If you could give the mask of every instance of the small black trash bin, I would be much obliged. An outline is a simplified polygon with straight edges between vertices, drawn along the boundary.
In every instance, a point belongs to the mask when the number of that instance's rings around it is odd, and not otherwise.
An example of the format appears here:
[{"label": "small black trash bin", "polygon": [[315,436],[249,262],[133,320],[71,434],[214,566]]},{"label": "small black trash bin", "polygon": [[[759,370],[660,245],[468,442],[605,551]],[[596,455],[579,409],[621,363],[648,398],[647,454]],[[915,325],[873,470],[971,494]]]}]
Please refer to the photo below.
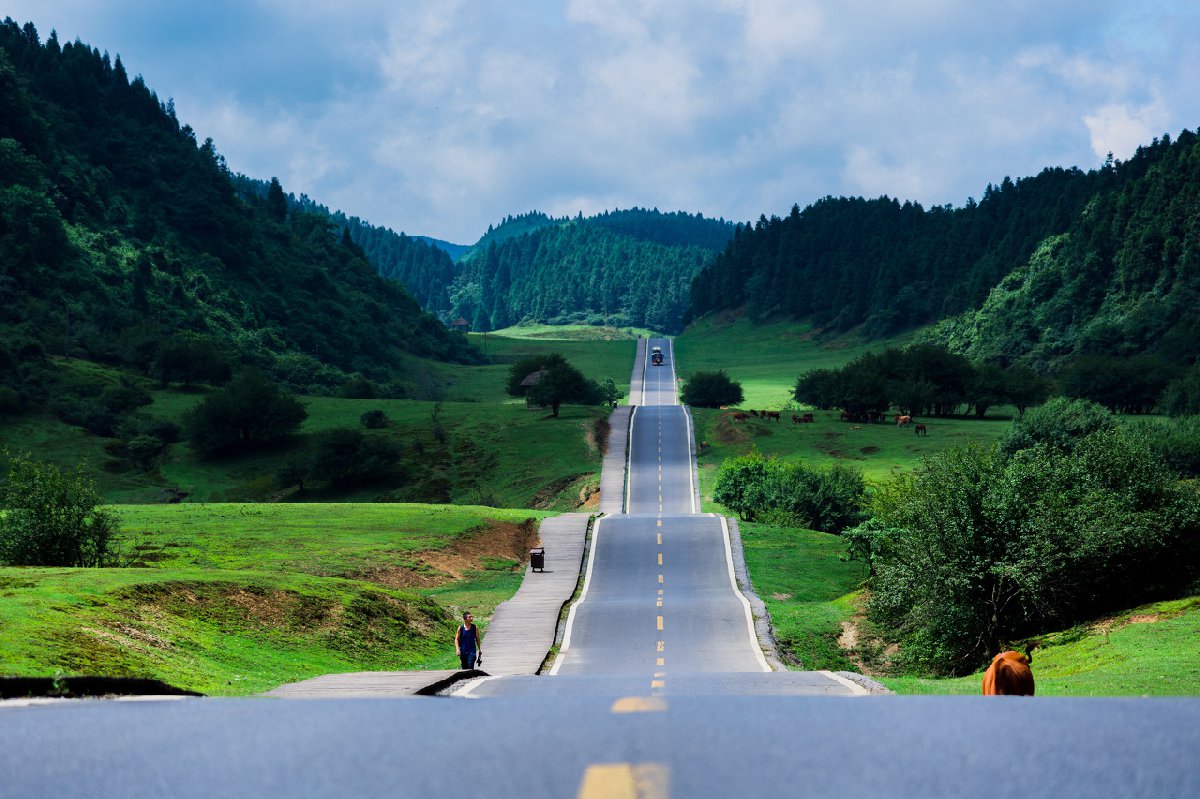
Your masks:
[{"label": "small black trash bin", "polygon": [[544,572],[545,558],[545,549],[542,547],[530,549],[530,563],[532,571]]}]

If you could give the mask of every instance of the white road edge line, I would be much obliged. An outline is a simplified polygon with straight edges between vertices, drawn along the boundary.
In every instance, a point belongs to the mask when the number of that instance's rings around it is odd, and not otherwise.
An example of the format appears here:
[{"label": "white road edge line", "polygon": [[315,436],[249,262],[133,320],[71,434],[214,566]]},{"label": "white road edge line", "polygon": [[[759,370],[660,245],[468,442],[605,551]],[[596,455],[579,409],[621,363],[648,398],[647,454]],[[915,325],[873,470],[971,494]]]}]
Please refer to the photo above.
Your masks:
[{"label": "white road edge line", "polygon": [[500,675],[491,676],[476,678],[469,680],[461,687],[451,692],[451,696],[461,697],[478,698],[471,696],[476,688],[489,681],[500,679]]},{"label": "white road edge line", "polygon": [[651,339],[646,337],[643,358],[641,364],[641,405],[646,405],[646,384],[647,368],[648,364],[650,347],[649,343]]},{"label": "white road edge line", "polygon": [[748,600],[737,587],[730,536],[726,517],[720,516],[723,534],[729,578],[733,591],[743,605],[752,648],[761,667],[764,672],[772,672],[771,668],[765,659],[756,634],[751,606]]},{"label": "white road edge line", "polygon": [[698,513],[697,503],[698,487],[698,460],[694,449],[695,445],[693,423],[690,410],[687,406],[682,406],[684,411],[687,422],[689,463],[689,487],[691,491],[691,506],[692,514]]},{"label": "white road edge line", "polygon": [[671,357],[672,384],[672,390],[673,404],[677,405],[681,404],[678,395],[678,384],[675,366],[675,358],[673,346],[673,339],[666,338]]},{"label": "white road edge line", "polygon": [[570,607],[563,639],[559,652],[549,673],[552,676],[557,674],[570,647],[573,624],[578,606],[586,599],[592,576],[600,535],[600,528],[605,518],[601,518],[597,520],[593,529],[592,542],[583,587],[579,599]]},{"label": "white road edge line", "polygon": [[631,500],[631,494],[633,479],[631,454],[633,438],[633,426],[637,411],[639,406],[634,405],[630,416],[626,444],[625,485],[625,502],[621,513],[630,514]]},{"label": "white road edge line", "polygon": [[821,670],[819,673],[828,678],[843,685],[851,690],[852,695],[860,696],[863,695],[869,695],[869,692],[862,686],[852,681],[833,672]]}]

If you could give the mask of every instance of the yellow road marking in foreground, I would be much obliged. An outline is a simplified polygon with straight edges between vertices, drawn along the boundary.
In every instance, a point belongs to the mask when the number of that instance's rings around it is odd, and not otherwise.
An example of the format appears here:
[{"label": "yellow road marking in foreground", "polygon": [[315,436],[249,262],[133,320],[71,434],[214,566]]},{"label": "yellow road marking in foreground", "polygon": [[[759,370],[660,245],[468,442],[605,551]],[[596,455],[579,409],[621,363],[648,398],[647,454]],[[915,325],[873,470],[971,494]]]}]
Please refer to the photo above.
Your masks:
[{"label": "yellow road marking in foreground", "polygon": [[659,597],[656,601],[656,606],[658,607],[662,607],[663,605],[663,601],[661,597]]},{"label": "yellow road marking in foreground", "polygon": [[651,687],[652,689],[665,687],[665,681],[657,679],[651,681]]},{"label": "yellow road marking in foreground", "polygon": [[665,658],[656,658],[656,665],[662,667],[660,666],[665,666]]},{"label": "yellow road marking in foreground", "polygon": [[657,527],[662,527],[662,520],[661,518],[657,520]]},{"label": "yellow road marking in foreground", "polygon": [[662,534],[658,532],[657,537],[657,544],[661,545],[662,543]]},{"label": "yellow road marking in foreground", "polygon": [[657,628],[660,632],[664,629],[663,620],[663,616],[659,615],[657,617]]},{"label": "yellow road marking in foreground", "polygon": [[658,553],[658,565],[663,565],[663,557],[662,552]]},{"label": "yellow road marking in foreground", "polygon": [[636,764],[626,763],[596,764],[588,766],[577,794],[577,799],[666,799],[668,795],[669,768],[665,764],[653,763]]},{"label": "yellow road marking in foreground", "polygon": [[611,708],[611,713],[655,712],[668,710],[665,699],[658,697],[636,697],[624,697],[617,700]]},{"label": "yellow road marking in foreground", "polygon": [[657,642],[657,646],[656,651],[661,652],[665,651],[664,650],[664,642],[660,640],[660,641]]},{"label": "yellow road marking in foreground", "polygon": [[659,584],[663,584],[663,574],[659,574],[658,576],[658,580]]}]

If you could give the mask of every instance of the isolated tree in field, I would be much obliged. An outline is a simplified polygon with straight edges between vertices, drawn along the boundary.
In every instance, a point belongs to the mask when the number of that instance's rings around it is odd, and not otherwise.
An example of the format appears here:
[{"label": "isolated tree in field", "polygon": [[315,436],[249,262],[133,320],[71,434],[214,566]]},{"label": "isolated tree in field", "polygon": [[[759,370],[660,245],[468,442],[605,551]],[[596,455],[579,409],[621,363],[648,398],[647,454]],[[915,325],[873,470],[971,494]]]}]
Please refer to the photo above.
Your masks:
[{"label": "isolated tree in field", "polygon": [[745,398],[741,384],[731,379],[724,371],[695,372],[685,383],[681,395],[682,402],[691,406],[715,408],[739,404]]},{"label": "isolated tree in field", "polygon": [[1029,407],[1042,404],[1050,396],[1051,388],[1050,381],[1040,376],[1032,369],[1024,365],[1016,364],[1005,370],[1005,399],[1017,409],[1022,418]]},{"label": "isolated tree in field", "polygon": [[506,390],[512,396],[523,396],[530,402],[539,406],[552,408],[552,416],[557,417],[561,405],[565,403],[598,404],[602,399],[600,387],[593,381],[589,380],[560,354],[550,353],[520,360],[511,367]]},{"label": "isolated tree in field", "polygon": [[10,460],[7,478],[0,486],[0,563],[23,566],[98,567],[114,565],[119,524],[117,517],[101,507],[103,500],[92,482],[79,471],[65,472],[56,465],[34,461],[26,454],[9,455]]},{"label": "isolated tree in field", "polygon": [[314,439],[309,463],[308,478],[324,480],[335,486],[346,486],[368,483],[394,476],[401,453],[401,446],[392,440],[378,436],[367,436],[361,430],[350,428],[336,428],[319,432]]},{"label": "isolated tree in field", "polygon": [[307,416],[304,406],[298,399],[284,393],[258,369],[250,368],[239,373],[225,389],[211,395],[184,416],[183,425],[190,445],[199,452],[207,454],[269,442],[290,434],[298,428]]}]

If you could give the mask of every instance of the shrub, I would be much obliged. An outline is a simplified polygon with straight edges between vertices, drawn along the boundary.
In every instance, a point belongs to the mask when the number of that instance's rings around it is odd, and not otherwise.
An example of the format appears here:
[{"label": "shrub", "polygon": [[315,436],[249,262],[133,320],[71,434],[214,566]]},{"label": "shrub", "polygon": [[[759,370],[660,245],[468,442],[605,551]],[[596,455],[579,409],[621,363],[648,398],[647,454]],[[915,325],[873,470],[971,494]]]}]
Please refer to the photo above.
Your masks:
[{"label": "shrub", "polygon": [[1131,426],[1131,433],[1145,442],[1155,456],[1180,476],[1188,478],[1200,477],[1200,416],[1184,416],[1162,422],[1152,422],[1140,421]]},{"label": "shrub", "polygon": [[721,369],[720,371],[696,372],[685,382],[680,398],[683,403],[694,406],[715,408],[723,406],[737,405],[743,401],[744,395],[741,385],[732,379]]},{"label": "shrub", "polygon": [[78,470],[69,473],[52,464],[34,461],[26,454],[10,456],[7,479],[0,488],[0,561],[9,565],[34,566],[89,567],[112,565],[116,558],[116,541],[119,531],[117,517],[100,507],[102,500],[93,483]]},{"label": "shrub", "polygon": [[360,417],[360,423],[365,427],[369,429],[381,429],[386,428],[389,424],[389,419],[383,411],[378,409],[374,409],[363,413]]},{"label": "shrub", "polygon": [[359,430],[348,428],[336,428],[322,431],[315,436],[308,469],[308,476],[315,479],[324,480],[335,486],[344,486],[368,483],[393,477],[402,451],[399,443],[377,436],[366,436]]},{"label": "shrub", "polygon": [[1185,374],[1167,385],[1160,402],[1160,407],[1163,412],[1172,416],[1196,415],[1200,413],[1200,364],[1195,364]]},{"label": "shrub", "polygon": [[1043,443],[1069,453],[1080,439],[1096,431],[1115,429],[1118,420],[1102,406],[1089,400],[1069,399],[1059,397],[1030,410],[1020,419],[1012,424],[999,439],[999,451],[1007,456]]},{"label": "shrub", "polygon": [[734,511],[745,521],[760,520],[779,525],[800,526],[832,533],[839,533],[862,520],[861,508],[865,487],[861,473],[850,467],[837,464],[825,470],[810,469],[799,463],[787,463],[756,453],[724,461],[718,474],[712,498]]},{"label": "shrub", "polygon": [[354,399],[376,399],[380,397],[380,390],[377,384],[362,375],[354,375],[342,385],[340,394],[343,398]]},{"label": "shrub", "polygon": [[899,476],[875,489],[869,506],[875,517],[870,544],[875,571],[868,611],[872,620],[898,634],[908,661],[941,673],[969,673],[1010,642],[1143,602],[1189,590],[1200,573],[1200,500],[1193,489],[1181,486],[1141,442],[1122,430],[1101,429],[1074,442],[1070,451],[1042,442],[1008,455],[973,445],[947,450],[926,460],[915,474]]},{"label": "shrub", "polygon": [[292,396],[285,394],[260,371],[252,368],[244,370],[224,389],[208,397],[183,416],[183,426],[191,446],[199,452],[206,454],[264,443],[281,438],[296,430],[307,416],[304,406]]},{"label": "shrub", "polygon": [[22,402],[20,394],[15,390],[8,387],[0,386],[0,415],[16,415],[20,413],[22,409]]}]

